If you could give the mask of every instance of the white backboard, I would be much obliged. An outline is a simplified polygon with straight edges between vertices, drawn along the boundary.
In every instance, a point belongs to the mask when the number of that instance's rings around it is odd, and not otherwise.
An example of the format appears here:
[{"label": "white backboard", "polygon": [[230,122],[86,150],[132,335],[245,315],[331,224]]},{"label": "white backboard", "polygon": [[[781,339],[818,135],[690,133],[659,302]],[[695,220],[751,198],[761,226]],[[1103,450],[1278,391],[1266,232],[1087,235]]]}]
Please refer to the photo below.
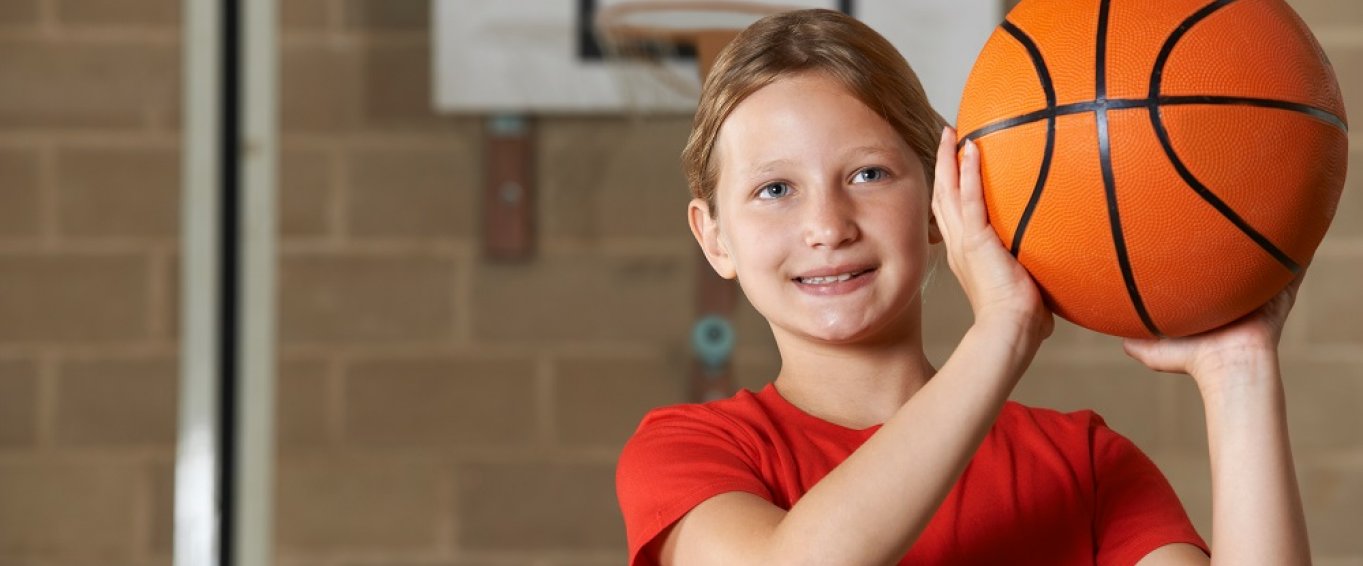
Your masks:
[{"label": "white backboard", "polygon": [[[694,95],[670,88],[642,64],[631,67],[607,63],[592,56],[590,24],[596,10],[630,0],[433,0],[435,104],[438,111],[458,113],[610,113],[632,111],[691,113],[695,107]],[[1000,0],[783,0],[763,2],[782,5],[844,9],[885,36],[904,54],[921,79],[934,106],[949,120],[954,119],[962,88],[979,50],[1003,17]],[[677,76],[695,80],[695,62],[679,60],[668,64]]]}]

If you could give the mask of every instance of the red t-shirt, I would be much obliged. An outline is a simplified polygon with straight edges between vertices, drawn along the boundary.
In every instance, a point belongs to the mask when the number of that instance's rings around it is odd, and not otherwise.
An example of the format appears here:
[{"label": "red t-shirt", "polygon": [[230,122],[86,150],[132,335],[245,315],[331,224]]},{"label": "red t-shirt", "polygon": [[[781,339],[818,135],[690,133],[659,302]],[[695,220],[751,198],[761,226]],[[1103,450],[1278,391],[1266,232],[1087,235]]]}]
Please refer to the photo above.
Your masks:
[{"label": "red t-shirt", "polygon": [[[1160,546],[1183,541],[1207,550],[1165,477],[1133,443],[1111,430],[1092,410],[1065,414],[1008,402],[970,463],[901,564],[1132,564]],[[854,430],[821,420],[788,403],[771,384],[755,394],[745,390],[726,400],[659,408],[647,414],[622,452],[617,469],[617,493],[625,521],[631,566],[656,565],[656,558],[641,552],[651,541],[702,501],[722,493],[737,491],[755,494],[783,509],[790,509],[800,497],[879,429]]]}]

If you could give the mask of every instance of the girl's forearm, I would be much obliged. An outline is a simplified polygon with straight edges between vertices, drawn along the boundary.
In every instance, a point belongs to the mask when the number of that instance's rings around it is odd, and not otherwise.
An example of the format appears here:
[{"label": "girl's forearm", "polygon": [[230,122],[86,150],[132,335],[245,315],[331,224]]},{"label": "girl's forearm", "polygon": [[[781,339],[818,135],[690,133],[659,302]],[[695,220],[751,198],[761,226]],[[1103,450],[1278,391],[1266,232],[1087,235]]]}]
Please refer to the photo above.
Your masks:
[{"label": "girl's forearm", "polygon": [[1203,387],[1211,459],[1213,498],[1213,563],[1242,565],[1253,564],[1291,565],[1310,564],[1310,550],[1287,430],[1285,399],[1278,361],[1275,356],[1265,354],[1235,368],[1220,368],[1221,375],[1210,381],[1217,384],[1215,388]]},{"label": "girl's forearm", "polygon": [[[770,557],[778,563],[857,564],[883,564],[898,561],[925,528],[990,429],[1019,376],[1033,356],[1040,341],[1005,323],[973,327],[938,373],[854,453],[819,482],[785,515],[772,537]],[[999,343],[1015,344],[1010,348],[998,348]]]}]

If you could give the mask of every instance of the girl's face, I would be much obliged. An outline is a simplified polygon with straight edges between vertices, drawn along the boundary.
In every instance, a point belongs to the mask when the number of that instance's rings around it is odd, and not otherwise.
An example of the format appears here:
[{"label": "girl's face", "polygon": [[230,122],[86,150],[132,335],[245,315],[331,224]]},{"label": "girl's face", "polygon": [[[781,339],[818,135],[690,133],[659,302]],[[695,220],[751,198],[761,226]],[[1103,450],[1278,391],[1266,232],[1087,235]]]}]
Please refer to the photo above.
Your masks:
[{"label": "girl's face", "polygon": [[816,72],[780,79],[750,95],[734,109],[720,128],[714,152],[719,169],[716,199],[718,219],[711,218],[705,201],[694,200],[689,211],[692,227],[713,267],[725,278],[736,277],[753,306],[772,324],[774,332],[832,343],[892,340],[919,331],[919,287],[924,274],[929,244],[941,240],[929,219],[930,195],[922,165],[893,127],[832,79]]}]

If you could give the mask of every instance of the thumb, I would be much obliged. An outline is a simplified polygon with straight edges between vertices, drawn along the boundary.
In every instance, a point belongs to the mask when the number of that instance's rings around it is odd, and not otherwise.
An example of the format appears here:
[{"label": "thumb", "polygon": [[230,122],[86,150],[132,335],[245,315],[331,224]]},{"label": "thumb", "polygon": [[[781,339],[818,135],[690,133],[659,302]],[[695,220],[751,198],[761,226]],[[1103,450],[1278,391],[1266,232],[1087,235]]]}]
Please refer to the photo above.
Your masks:
[{"label": "thumb", "polygon": [[1151,339],[1123,338],[1123,351],[1129,356],[1155,371],[1170,373],[1186,373],[1186,352],[1181,351],[1180,345],[1168,339],[1161,340]]}]

